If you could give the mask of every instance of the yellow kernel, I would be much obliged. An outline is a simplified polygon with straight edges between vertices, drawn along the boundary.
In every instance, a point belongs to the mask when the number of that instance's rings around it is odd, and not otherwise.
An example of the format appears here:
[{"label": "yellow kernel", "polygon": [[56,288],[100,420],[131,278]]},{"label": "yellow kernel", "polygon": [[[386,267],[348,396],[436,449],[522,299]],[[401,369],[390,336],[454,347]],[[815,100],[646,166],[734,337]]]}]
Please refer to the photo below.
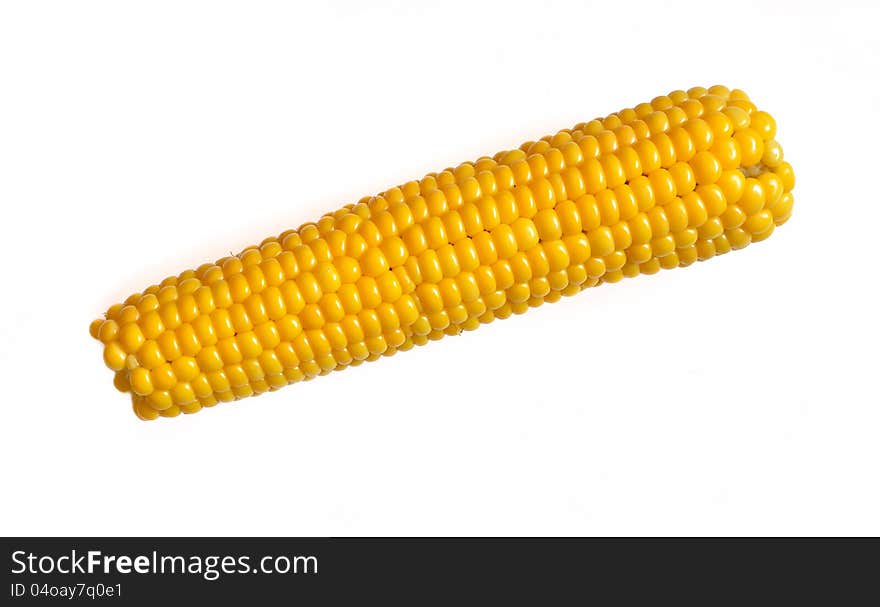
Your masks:
[{"label": "yellow kernel", "polygon": [[716,182],[720,176],[722,171],[722,165],[713,153],[704,150],[697,153],[691,162],[695,179],[697,184],[711,184]]},{"label": "yellow kernel", "polygon": [[763,184],[758,180],[753,178],[747,178],[745,182],[743,193],[737,203],[747,215],[752,215],[763,209],[766,201],[766,195]]},{"label": "yellow kernel", "polygon": [[588,233],[588,237],[592,255],[596,257],[603,257],[614,251],[614,241],[613,234],[610,228],[606,226],[602,226]]},{"label": "yellow kernel", "polygon": [[760,162],[764,151],[764,143],[759,134],[754,129],[746,128],[735,132],[733,136],[739,147],[741,154],[741,164],[746,167],[755,165]]}]

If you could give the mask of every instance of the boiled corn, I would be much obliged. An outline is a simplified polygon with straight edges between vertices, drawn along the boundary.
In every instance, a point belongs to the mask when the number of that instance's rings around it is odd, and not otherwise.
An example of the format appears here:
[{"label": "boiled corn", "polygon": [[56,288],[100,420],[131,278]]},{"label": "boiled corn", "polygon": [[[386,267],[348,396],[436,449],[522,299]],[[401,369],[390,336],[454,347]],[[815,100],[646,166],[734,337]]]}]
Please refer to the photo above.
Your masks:
[{"label": "boiled corn", "polygon": [[115,372],[115,387],[130,394],[135,414],[144,420],[173,416],[272,390],[459,333],[603,283],[688,265],[765,239],[792,213],[794,174],[775,138],[776,123],[740,90],[715,86],[680,90],[507,151],[441,171],[363,199],[239,253],[168,278],[112,307],[89,327],[92,335],[103,343],[105,364]]}]

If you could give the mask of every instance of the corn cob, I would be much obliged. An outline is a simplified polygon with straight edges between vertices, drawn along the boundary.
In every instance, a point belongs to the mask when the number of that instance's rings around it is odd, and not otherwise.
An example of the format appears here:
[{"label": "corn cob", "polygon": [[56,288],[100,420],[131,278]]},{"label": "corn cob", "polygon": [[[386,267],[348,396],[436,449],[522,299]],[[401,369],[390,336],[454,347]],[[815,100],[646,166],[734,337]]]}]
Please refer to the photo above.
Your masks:
[{"label": "corn cob", "polygon": [[131,395],[134,412],[143,420],[174,416],[272,390],[453,335],[603,283],[688,265],[766,239],[792,213],[794,174],[775,139],[776,123],[740,90],[715,86],[679,91],[505,151],[435,173],[359,201],[230,256],[168,278],[114,305],[90,326],[91,335],[103,343],[105,364],[115,372],[114,386]]}]

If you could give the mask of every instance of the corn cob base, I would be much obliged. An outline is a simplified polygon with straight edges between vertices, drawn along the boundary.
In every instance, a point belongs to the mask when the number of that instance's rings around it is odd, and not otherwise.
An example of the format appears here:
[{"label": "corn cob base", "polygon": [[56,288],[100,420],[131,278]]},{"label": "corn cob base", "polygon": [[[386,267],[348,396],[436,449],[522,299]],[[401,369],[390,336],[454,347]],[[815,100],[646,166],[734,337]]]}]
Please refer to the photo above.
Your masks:
[{"label": "corn cob base", "polygon": [[688,265],[766,239],[792,214],[794,174],[775,138],[776,126],[772,116],[757,109],[744,92],[715,86],[678,91],[497,154],[441,171],[363,199],[241,252],[169,278],[115,305],[91,324],[90,333],[104,344],[104,363],[115,372],[114,386],[131,395],[134,412],[144,420],[174,416],[272,390],[459,333],[603,283]]}]

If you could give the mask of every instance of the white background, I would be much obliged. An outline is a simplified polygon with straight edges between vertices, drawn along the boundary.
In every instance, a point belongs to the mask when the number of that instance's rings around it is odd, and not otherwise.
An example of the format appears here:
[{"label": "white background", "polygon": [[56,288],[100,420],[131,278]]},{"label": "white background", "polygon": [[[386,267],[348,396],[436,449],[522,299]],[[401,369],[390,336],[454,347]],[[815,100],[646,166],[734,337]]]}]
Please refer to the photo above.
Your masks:
[{"label": "white background", "polygon": [[[870,2],[658,2],[533,2],[331,3],[322,8],[263,2],[5,2],[0,9],[0,225],[5,262],[0,280],[0,534],[274,535],[451,534],[880,534],[880,399],[877,382],[880,304],[877,292],[880,217],[877,182],[880,127],[878,12]],[[165,276],[229,253],[383,188],[681,88],[718,83],[743,88],[779,121],[779,138],[797,174],[795,216],[768,241],[694,267],[604,287],[406,354],[191,416],[142,424],[115,388],[87,325],[111,304]]]}]

